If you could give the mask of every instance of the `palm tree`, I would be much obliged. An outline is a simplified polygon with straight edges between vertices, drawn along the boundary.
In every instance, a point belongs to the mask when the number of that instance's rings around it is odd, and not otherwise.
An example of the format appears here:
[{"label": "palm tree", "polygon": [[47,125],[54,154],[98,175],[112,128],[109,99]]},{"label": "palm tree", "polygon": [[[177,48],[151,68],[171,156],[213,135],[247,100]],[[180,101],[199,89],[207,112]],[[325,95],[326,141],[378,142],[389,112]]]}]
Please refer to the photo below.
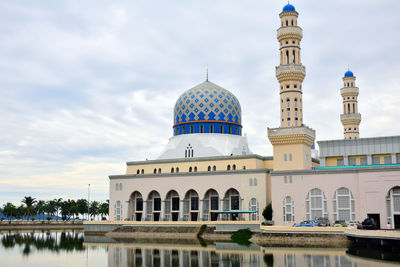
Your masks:
[{"label": "palm tree", "polygon": [[25,196],[22,200],[21,202],[25,204],[27,209],[26,210],[26,214],[28,217],[33,215],[34,212],[33,205],[37,202],[34,197],[33,199],[31,196]]},{"label": "palm tree", "polygon": [[88,209],[88,203],[86,199],[79,199],[76,201],[76,205],[78,209],[78,213],[82,214],[82,218],[87,213]]},{"label": "palm tree", "polygon": [[98,211],[99,206],[99,202],[95,201],[92,201],[90,205],[89,212],[90,210],[90,215],[94,216],[94,217],[99,214]]},{"label": "palm tree", "polygon": [[53,200],[55,205],[56,213],[56,221],[58,221],[59,209],[61,208],[62,198],[57,198],[59,199],[55,199]]},{"label": "palm tree", "polygon": [[51,201],[47,201],[46,206],[46,211],[48,215],[48,216],[52,217],[56,211],[56,204],[54,200],[49,200]]},{"label": "palm tree", "polygon": [[109,205],[108,200],[105,202],[100,204],[98,212],[99,212],[99,213],[102,217],[108,215],[109,211]]},{"label": "palm tree", "polygon": [[4,214],[8,217],[10,222],[11,222],[12,216],[15,215],[16,211],[16,207],[11,203],[9,201],[8,203],[4,205],[3,210]]},{"label": "palm tree", "polygon": [[44,210],[46,202],[42,200],[41,200],[37,201],[37,202],[35,206],[35,208],[39,216],[39,220],[40,219],[40,215],[42,215],[43,222],[44,220]]}]

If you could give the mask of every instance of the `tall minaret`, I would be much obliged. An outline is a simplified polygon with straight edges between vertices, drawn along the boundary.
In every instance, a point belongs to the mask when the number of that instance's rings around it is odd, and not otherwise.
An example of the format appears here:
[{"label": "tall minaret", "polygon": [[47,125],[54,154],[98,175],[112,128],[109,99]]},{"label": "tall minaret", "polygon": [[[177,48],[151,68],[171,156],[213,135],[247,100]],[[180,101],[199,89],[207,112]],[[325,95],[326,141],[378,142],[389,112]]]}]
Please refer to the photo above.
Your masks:
[{"label": "tall minaret", "polygon": [[356,78],[352,72],[349,69],[344,75],[343,79],[344,85],[341,89],[341,95],[343,99],[343,114],[340,115],[342,123],[344,127],[344,139],[359,139],[359,127],[361,120],[361,115],[358,111],[358,103],[357,99],[359,92],[358,86],[356,88],[355,82]]},{"label": "tall minaret", "polygon": [[302,83],[305,77],[305,67],[301,64],[300,47],[300,43],[302,39],[302,29],[297,25],[298,13],[293,5],[287,3],[280,14],[281,22],[281,26],[277,31],[277,38],[280,44],[280,65],[276,67],[276,76],[280,85],[280,128],[268,129],[268,137],[273,146],[274,154],[273,159],[274,163],[273,170],[292,170],[311,169],[312,165],[311,152],[311,147],[315,139],[315,131],[303,124]]},{"label": "tall minaret", "polygon": [[280,84],[280,87],[281,127],[287,127],[300,126],[303,124],[302,95],[302,83],[305,77],[305,67],[301,64],[300,47],[300,43],[302,39],[302,30],[297,24],[298,12],[296,12],[293,5],[288,4],[283,8],[283,12],[280,13],[281,22],[281,26],[277,31],[277,36],[280,46],[280,65],[276,69],[276,76]]}]

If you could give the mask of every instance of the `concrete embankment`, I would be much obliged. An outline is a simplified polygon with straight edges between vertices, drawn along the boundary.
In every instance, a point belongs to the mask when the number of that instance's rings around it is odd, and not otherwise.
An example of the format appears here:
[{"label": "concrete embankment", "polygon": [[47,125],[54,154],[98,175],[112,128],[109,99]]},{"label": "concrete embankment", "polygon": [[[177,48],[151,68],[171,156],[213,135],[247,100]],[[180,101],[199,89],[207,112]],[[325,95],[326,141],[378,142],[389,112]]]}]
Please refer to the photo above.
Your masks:
[{"label": "concrete embankment", "polygon": [[35,222],[7,222],[3,221],[0,225],[0,231],[21,230],[65,230],[63,229],[70,230],[83,230],[84,228],[83,223],[81,222],[74,222],[76,223],[68,222],[43,222],[39,221]]}]

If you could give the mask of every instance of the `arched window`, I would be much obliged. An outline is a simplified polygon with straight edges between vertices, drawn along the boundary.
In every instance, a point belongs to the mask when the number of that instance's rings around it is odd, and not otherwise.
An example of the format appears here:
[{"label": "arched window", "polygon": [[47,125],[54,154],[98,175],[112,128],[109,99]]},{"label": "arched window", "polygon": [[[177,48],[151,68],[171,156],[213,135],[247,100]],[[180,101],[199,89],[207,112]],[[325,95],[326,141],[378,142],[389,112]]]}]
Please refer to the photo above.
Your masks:
[{"label": "arched window", "polygon": [[348,102],[348,113],[352,113],[350,111],[350,104]]},{"label": "arched window", "polygon": [[195,165],[194,170],[194,172],[197,172],[197,167]]},{"label": "arched window", "polygon": [[284,160],[286,163],[287,159],[287,154],[284,154]]},{"label": "arched window", "polygon": [[138,168],[137,173],[138,174],[140,174],[140,170]]},{"label": "arched window", "polygon": [[191,134],[194,133],[194,126],[192,124],[190,127],[190,132]]},{"label": "arched window", "polygon": [[229,124],[229,134],[232,134],[232,128]]},{"label": "arched window", "polygon": [[284,222],[293,222],[294,220],[294,204],[293,200],[290,196],[286,196],[284,200],[283,201],[283,218]]},{"label": "arched window", "polygon": [[289,161],[292,161],[293,157],[292,159],[292,154],[290,152],[289,157]]},{"label": "arched window", "polygon": [[229,164],[227,167],[227,170],[231,170],[231,166]]},{"label": "arched window", "polygon": [[200,133],[203,133],[204,131],[204,126],[202,125],[200,125]]},{"label": "arched window", "polygon": [[116,201],[114,209],[115,209],[114,215],[115,213],[114,218],[114,220],[117,221],[121,221],[122,219],[122,206],[120,201]]},{"label": "arched window", "polygon": [[117,182],[115,190],[118,191],[119,190],[119,186]]},{"label": "arched window", "polygon": [[208,166],[208,171],[211,171],[211,166]]},{"label": "arched window", "polygon": [[159,175],[161,172],[161,168],[159,168],[158,171]]},{"label": "arched window", "polygon": [[292,19],[291,22],[292,27],[294,24]]},{"label": "arched window", "polygon": [[286,64],[289,64],[289,52],[287,49],[286,54]]},{"label": "arched window", "polygon": [[286,101],[287,103],[287,109],[290,109],[290,100],[288,97]]},{"label": "arched window", "polygon": [[288,21],[286,21],[286,26],[288,26]]},{"label": "arched window", "polygon": [[258,183],[257,178],[254,178],[254,186],[257,186]]},{"label": "arched window", "polygon": [[119,186],[119,190],[122,191],[122,183],[120,183]]},{"label": "arched window", "polygon": [[335,221],[340,220],[348,221],[353,220],[355,220],[355,201],[351,192],[348,188],[343,187],[336,190],[334,195],[333,202],[333,207],[334,219]]},{"label": "arched window", "polygon": [[176,173],[179,173],[179,167],[176,167]]},{"label": "arched window", "polygon": [[213,171],[216,171],[216,166],[214,164],[213,169]]},{"label": "arched window", "polygon": [[313,188],[308,194],[306,200],[306,212],[307,218],[308,220],[312,220],[317,219],[321,217],[328,218],[328,215],[327,200],[324,193],[319,189],[317,188]]},{"label": "arched window", "polygon": [[251,177],[249,180],[249,186],[253,186],[253,179]]},{"label": "arched window", "polygon": [[293,57],[292,63],[293,62],[294,65],[295,63],[295,52],[293,49],[292,53]]},{"label": "arched window", "polygon": [[355,110],[355,104],[353,102],[353,113],[357,112]]},{"label": "arched window", "polygon": [[189,167],[189,172],[192,172],[192,167]]},{"label": "arched window", "polygon": [[220,125],[220,132],[222,135],[223,131],[223,127],[224,126]]},{"label": "arched window", "polygon": [[235,163],[232,167],[233,170],[236,170],[236,166]]},{"label": "arched window", "polygon": [[157,173],[157,169],[155,167],[154,172],[155,175]]},{"label": "arched window", "polygon": [[241,169],[246,170],[246,166],[242,166],[244,167]]},{"label": "arched window", "polygon": [[144,174],[144,169],[142,169],[141,172],[141,174]]},{"label": "arched window", "polygon": [[249,211],[257,211],[255,212],[250,214],[250,220],[255,221],[259,220],[259,204],[256,198],[252,198],[249,202]]},{"label": "arched window", "polygon": [[397,219],[400,215],[400,187],[398,186],[393,188],[388,192],[388,193],[386,197],[387,215],[388,222],[391,224],[391,228],[394,229],[400,228],[399,227],[398,223],[396,223]]},{"label": "arched window", "polygon": [[210,133],[214,133],[214,125],[210,125]]},{"label": "arched window", "polygon": [[171,173],[174,173],[174,168],[172,166],[171,171]]},{"label": "arched window", "polygon": [[186,130],[185,131],[185,126],[183,126],[182,129],[182,133],[185,134]]},{"label": "arched window", "polygon": [[294,107],[297,108],[298,106],[297,98],[295,98],[294,101]]}]

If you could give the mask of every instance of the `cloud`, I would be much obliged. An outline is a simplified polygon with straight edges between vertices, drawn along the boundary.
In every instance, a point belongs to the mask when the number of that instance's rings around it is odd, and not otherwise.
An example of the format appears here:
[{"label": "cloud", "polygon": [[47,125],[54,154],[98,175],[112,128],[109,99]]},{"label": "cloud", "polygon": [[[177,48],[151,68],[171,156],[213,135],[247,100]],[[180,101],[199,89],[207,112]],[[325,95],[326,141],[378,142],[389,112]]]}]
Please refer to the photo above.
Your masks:
[{"label": "cloud", "polygon": [[[172,134],[172,114],[175,101],[184,91],[202,82],[208,67],[210,80],[233,92],[240,101],[243,113],[243,125],[252,151],[262,155],[272,155],[272,148],[266,136],[266,127],[279,127],[279,85],[275,77],[275,68],[279,63],[279,47],[276,38],[276,30],[280,24],[278,15],[284,3],[277,1],[165,1],[139,2],[108,1],[28,2],[0,2],[0,160],[0,204],[8,200],[19,202],[24,195],[29,194],[46,199],[57,197],[74,198],[86,196],[87,184],[93,184],[93,197],[103,201],[108,195],[108,175],[125,173],[125,161],[152,159],[156,158]],[[397,0],[373,1],[344,1],[326,2],[314,0],[293,2],[300,14],[299,23],[305,33],[302,43],[302,61],[308,71],[303,85],[304,122],[316,130],[318,140],[342,138],[340,91],[343,73],[349,68],[354,71],[360,91],[359,108],[363,118],[360,128],[362,137],[389,135],[397,135],[400,127],[396,122],[399,112],[397,101],[399,96],[400,54],[395,51],[400,45],[400,40],[396,35],[400,22],[400,18],[396,12],[400,6]]]}]

